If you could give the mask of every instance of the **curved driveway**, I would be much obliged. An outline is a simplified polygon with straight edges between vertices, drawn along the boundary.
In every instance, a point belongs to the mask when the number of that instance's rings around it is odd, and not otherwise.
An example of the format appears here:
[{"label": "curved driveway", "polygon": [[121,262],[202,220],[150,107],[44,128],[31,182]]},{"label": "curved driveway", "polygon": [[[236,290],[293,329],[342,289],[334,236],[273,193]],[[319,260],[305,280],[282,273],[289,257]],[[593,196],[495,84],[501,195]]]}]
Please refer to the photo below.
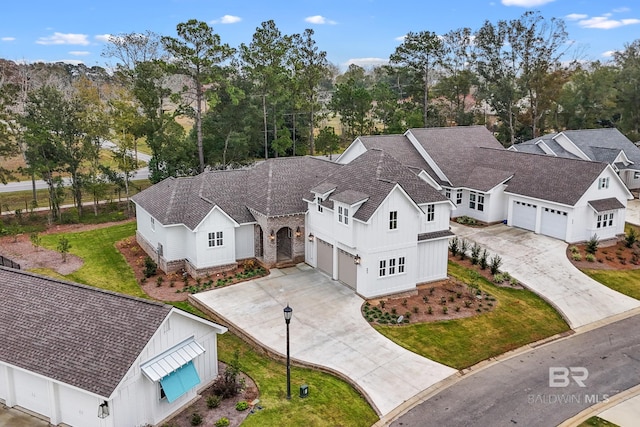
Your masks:
[{"label": "curved driveway", "polygon": [[491,252],[499,255],[503,261],[501,269],[509,273],[552,304],[559,310],[572,329],[581,327],[627,311],[640,306],[639,301],[612,290],[583,274],[569,262],[566,256],[567,244],[559,240],[501,224],[483,228],[474,228],[452,223],[452,231],[461,238],[477,242]]},{"label": "curved driveway", "polygon": [[359,310],[364,301],[351,290],[306,265],[302,264],[297,267],[279,270],[274,268],[270,276],[237,285],[192,295],[197,300],[264,345],[285,355],[286,332],[282,309],[288,304],[294,309],[290,327],[292,358],[324,366],[340,372],[356,383],[368,396],[378,410],[379,415],[384,415],[423,390],[456,373],[456,370],[417,355],[397,345],[374,330],[362,317]]}]

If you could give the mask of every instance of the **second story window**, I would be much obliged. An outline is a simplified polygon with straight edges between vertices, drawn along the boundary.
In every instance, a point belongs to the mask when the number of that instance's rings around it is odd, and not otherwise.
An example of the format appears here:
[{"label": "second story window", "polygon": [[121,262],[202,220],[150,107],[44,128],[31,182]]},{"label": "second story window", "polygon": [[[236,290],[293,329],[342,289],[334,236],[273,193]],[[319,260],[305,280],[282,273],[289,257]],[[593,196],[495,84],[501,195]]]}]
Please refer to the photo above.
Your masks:
[{"label": "second story window", "polygon": [[338,208],[338,222],[348,225],[349,221],[349,212],[348,208],[347,208],[340,206]]},{"label": "second story window", "polygon": [[316,200],[317,204],[317,208],[318,212],[322,213],[323,211],[323,207],[322,205],[323,199],[319,197],[317,197]]},{"label": "second story window", "polygon": [[604,177],[599,179],[598,189],[604,189],[609,188],[609,177]]},{"label": "second story window", "polygon": [[434,221],[435,217],[435,205],[433,204],[429,204],[431,205],[427,205],[427,221],[430,222]]},{"label": "second story window", "polygon": [[462,190],[457,190],[456,195],[456,205],[461,205],[463,200],[463,194]]},{"label": "second story window", "polygon": [[389,229],[392,230],[397,229],[398,227],[398,212],[396,211],[391,211],[389,217]]}]

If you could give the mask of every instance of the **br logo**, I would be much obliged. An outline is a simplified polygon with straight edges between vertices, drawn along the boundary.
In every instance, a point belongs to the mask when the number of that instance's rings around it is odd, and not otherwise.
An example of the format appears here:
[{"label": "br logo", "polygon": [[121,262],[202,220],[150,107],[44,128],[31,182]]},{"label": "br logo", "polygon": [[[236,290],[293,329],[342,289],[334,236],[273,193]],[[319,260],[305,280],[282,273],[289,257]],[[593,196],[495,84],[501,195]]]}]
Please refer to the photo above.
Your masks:
[{"label": "br logo", "polygon": [[580,387],[586,387],[585,382],[589,375],[587,368],[583,367],[549,367],[549,387],[565,387],[569,386],[572,380]]}]

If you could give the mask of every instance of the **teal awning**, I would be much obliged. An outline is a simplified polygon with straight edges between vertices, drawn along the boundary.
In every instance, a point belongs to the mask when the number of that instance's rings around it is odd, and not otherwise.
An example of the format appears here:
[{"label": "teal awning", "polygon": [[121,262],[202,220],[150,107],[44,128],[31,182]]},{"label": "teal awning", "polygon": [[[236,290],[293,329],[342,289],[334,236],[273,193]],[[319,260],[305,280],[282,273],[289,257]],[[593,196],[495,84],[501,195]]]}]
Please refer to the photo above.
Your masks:
[{"label": "teal awning", "polygon": [[195,368],[192,361],[190,361],[170,374],[159,380],[166,396],[168,402],[173,402],[181,396],[186,393],[200,383],[200,379]]}]

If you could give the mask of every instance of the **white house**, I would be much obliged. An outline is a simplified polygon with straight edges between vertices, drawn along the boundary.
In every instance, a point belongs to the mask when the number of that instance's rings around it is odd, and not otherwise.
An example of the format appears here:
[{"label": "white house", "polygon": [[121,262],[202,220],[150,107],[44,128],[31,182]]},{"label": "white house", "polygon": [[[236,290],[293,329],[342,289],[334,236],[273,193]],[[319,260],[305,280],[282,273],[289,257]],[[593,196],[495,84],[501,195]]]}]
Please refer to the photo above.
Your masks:
[{"label": "white house", "polygon": [[501,222],[571,242],[586,241],[595,234],[601,239],[612,238],[624,232],[626,201],[633,198],[611,165],[603,162],[594,162],[555,156],[539,155],[505,150],[484,126],[464,127],[410,129],[404,135],[359,137],[336,161],[346,164],[368,150],[381,149],[408,167],[423,171],[418,175],[427,183],[442,192],[457,208],[451,212],[453,217],[468,216],[485,223]]},{"label": "white house", "polygon": [[167,305],[20,271],[0,267],[0,296],[3,302],[0,308],[0,321],[3,327],[3,343],[0,347],[0,400],[9,407],[18,406],[41,415],[54,425],[61,424],[80,427],[119,427],[155,425],[180,410],[197,396],[197,392],[217,378],[217,335],[225,332],[226,328]]}]

